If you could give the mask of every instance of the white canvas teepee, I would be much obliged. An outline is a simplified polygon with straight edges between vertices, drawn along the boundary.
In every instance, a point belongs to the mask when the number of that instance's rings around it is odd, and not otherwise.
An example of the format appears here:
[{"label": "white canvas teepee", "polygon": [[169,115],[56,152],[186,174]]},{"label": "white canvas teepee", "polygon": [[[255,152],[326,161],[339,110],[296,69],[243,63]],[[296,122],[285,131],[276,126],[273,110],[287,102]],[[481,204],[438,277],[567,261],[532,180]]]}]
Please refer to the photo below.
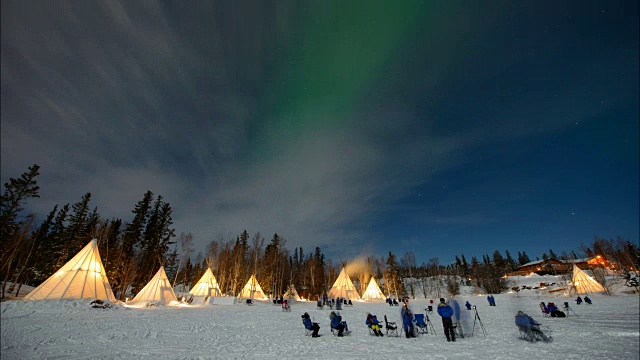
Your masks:
[{"label": "white canvas teepee", "polygon": [[290,285],[287,291],[283,296],[284,299],[291,301],[300,301],[301,299],[298,294],[294,286],[292,285]]},{"label": "white canvas teepee", "polygon": [[178,301],[173,289],[168,279],[163,266],[161,266],[157,273],[154,276],[143,288],[129,303],[143,303],[141,302],[152,303],[168,304]]},{"label": "white canvas teepee", "polygon": [[347,269],[343,267],[342,271],[333,285],[328,294],[328,298],[343,298],[355,300],[360,299],[360,297],[355,287],[347,274],[346,270]]},{"label": "white canvas teepee", "polygon": [[90,242],[76,255],[54,274],[27,295],[23,300],[27,301],[31,300],[88,299],[97,299],[115,302],[116,300],[108,281],[105,270],[102,264],[97,245],[97,239]]},{"label": "white canvas teepee", "polygon": [[217,281],[210,268],[208,268],[204,275],[200,279],[193,287],[189,292],[190,293],[195,296],[221,296],[221,292]]},{"label": "white canvas teepee", "polygon": [[602,285],[589,276],[583,271],[574,264],[573,267],[573,275],[572,280],[573,286],[572,290],[577,294],[592,293],[605,291]]},{"label": "white canvas teepee", "polygon": [[375,277],[371,277],[369,284],[362,296],[362,299],[380,299],[385,300],[386,296],[383,294],[374,278]]},{"label": "white canvas teepee", "polygon": [[261,299],[267,298],[262,290],[257,280],[253,274],[239,294],[238,298]]}]

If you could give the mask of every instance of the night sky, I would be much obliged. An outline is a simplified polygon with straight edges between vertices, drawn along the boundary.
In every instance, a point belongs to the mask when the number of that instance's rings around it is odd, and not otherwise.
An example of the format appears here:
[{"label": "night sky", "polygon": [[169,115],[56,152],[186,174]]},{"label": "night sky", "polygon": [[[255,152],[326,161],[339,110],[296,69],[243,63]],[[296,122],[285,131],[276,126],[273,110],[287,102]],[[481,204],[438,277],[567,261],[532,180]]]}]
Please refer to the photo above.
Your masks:
[{"label": "night sky", "polygon": [[258,231],[268,240],[277,232],[291,249],[302,245],[308,254],[316,246],[336,261],[362,255],[414,252],[419,264],[437,256],[445,264],[463,252],[468,259],[498,250],[526,251],[532,259],[546,251],[577,250],[596,235],[607,238],[620,236],[637,243],[639,234],[639,10],[637,1],[361,1],[234,1],[127,1],[6,1],[1,6],[1,174],[3,183],[36,163],[41,166],[40,199],[32,199],[26,207],[43,218],[56,204],[75,203],[88,191],[102,216],[132,220],[131,209],[148,188],[171,204],[176,232],[193,232],[197,253],[221,233],[227,238]]}]

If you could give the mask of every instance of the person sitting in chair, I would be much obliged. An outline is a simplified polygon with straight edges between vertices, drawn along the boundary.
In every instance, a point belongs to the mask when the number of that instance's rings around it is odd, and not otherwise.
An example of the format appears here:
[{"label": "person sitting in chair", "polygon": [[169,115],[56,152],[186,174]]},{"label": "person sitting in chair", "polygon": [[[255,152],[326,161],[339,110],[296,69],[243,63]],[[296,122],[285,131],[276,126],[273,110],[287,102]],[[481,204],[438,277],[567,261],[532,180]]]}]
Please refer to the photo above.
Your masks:
[{"label": "person sitting in chair", "polygon": [[546,308],[547,312],[549,313],[551,317],[566,317],[565,313],[557,308],[553,302],[549,302]]},{"label": "person sitting in chair", "polygon": [[346,322],[342,321],[342,317],[337,313],[333,311],[330,314],[330,316],[331,328],[338,331],[337,337],[343,337],[343,333],[346,329],[348,331]]},{"label": "person sitting in chair", "polygon": [[579,295],[576,299],[576,301],[577,305],[581,305],[582,301],[582,299]]},{"label": "person sitting in chair", "polygon": [[365,322],[366,325],[373,331],[376,336],[378,336],[382,337],[383,335],[381,331],[381,327],[379,322],[376,317],[376,316],[369,313],[367,313],[367,318]]},{"label": "person sitting in chair", "polygon": [[300,317],[302,317],[305,328],[312,331],[312,337],[319,337],[318,332],[320,328],[318,324],[314,322],[311,321],[309,314],[306,312]]},{"label": "person sitting in chair", "polygon": [[584,299],[585,302],[590,305],[592,304],[592,300],[587,296],[585,296]]},{"label": "person sitting in chair", "polygon": [[553,338],[545,336],[543,332],[540,329],[540,324],[535,320],[522,311],[518,311],[517,315],[515,317],[515,323],[521,331],[527,335],[527,340],[534,342],[540,339],[546,342],[551,342]]}]

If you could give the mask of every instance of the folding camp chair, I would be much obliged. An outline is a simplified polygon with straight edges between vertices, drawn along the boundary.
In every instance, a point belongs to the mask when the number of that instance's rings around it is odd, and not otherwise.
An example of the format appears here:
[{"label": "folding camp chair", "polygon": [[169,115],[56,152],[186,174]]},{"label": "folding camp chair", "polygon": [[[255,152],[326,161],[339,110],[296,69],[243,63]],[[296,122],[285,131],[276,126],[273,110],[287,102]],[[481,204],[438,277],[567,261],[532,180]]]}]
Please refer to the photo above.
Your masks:
[{"label": "folding camp chair", "polygon": [[[342,321],[341,323],[344,327],[343,331],[343,335],[347,335],[351,332],[348,329],[348,327],[346,321]],[[334,336],[336,336],[339,334],[339,330],[338,329],[331,326],[331,331]]]},{"label": "folding camp chair", "polygon": [[289,304],[287,303],[289,302],[283,301],[282,304],[282,312],[291,312],[291,308]]},{"label": "folding camp chair", "polygon": [[385,326],[387,336],[396,334],[394,335],[397,337],[399,336],[397,326],[395,322],[390,322],[387,320],[387,316],[386,315],[384,316]]},{"label": "folding camp chair", "polygon": [[529,327],[518,325],[519,333],[521,339],[531,342],[543,341],[548,343],[553,341],[552,336],[545,335],[540,329],[539,326],[534,325]]},{"label": "folding camp chair", "polygon": [[303,318],[303,323],[305,331],[305,336],[311,336],[313,332],[313,330],[311,324],[312,323],[306,324],[305,323]]},{"label": "folding camp chair", "polygon": [[425,323],[425,318],[423,314],[415,314],[414,316],[414,320],[416,325],[416,329],[418,334],[427,334],[428,332],[428,326],[426,322]]},{"label": "folding camp chair", "polygon": [[548,336],[543,333],[540,328],[541,325],[537,322],[524,314],[522,315],[516,316],[515,321],[517,327],[519,331],[520,338],[532,342],[542,341],[545,342],[552,342],[553,340],[551,336]]}]

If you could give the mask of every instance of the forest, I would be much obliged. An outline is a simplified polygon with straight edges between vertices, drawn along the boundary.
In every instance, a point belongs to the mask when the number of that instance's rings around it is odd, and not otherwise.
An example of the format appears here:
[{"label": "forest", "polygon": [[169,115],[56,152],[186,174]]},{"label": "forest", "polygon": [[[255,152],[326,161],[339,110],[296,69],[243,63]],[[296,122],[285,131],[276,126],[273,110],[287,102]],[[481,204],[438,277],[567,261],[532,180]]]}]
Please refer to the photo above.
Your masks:
[{"label": "forest", "polygon": [[53,274],[94,238],[98,240],[100,254],[112,289],[118,299],[123,300],[140,290],[157,271],[160,266],[164,266],[168,277],[175,287],[188,288],[196,282],[208,267],[212,269],[224,294],[233,295],[238,293],[251,275],[255,274],[265,293],[270,296],[280,296],[293,284],[302,298],[313,299],[329,290],[344,265],[360,293],[364,291],[370,277],[375,277],[385,294],[426,298],[428,294],[455,293],[461,283],[483,289],[487,293],[497,293],[509,287],[505,276],[521,265],[537,259],[572,259],[601,255],[617,265],[622,277],[640,268],[640,251],[637,245],[623,238],[605,239],[597,236],[587,245],[581,244],[579,250],[556,253],[551,249],[532,260],[525,251],[519,251],[514,258],[508,250],[503,253],[497,250],[480,258],[472,256],[469,262],[464,254],[456,255],[454,264],[441,264],[437,257],[418,260],[412,252],[399,255],[389,252],[387,256],[352,259],[347,263],[326,258],[319,246],[310,250],[297,247],[291,250],[286,247],[287,239],[277,234],[267,237],[257,232],[250,234],[246,229],[231,237],[219,234],[209,242],[204,253],[194,252],[193,235],[189,232],[177,234],[172,221],[172,206],[160,195],[147,190],[133,207],[131,219],[105,218],[91,202],[91,193],[86,193],[78,202],[55,205],[40,223],[34,214],[25,209],[27,202],[40,196],[37,182],[40,168],[36,163],[17,178],[11,178],[4,184],[0,209],[0,277],[2,281],[2,299],[17,293],[23,284],[37,286]]}]

